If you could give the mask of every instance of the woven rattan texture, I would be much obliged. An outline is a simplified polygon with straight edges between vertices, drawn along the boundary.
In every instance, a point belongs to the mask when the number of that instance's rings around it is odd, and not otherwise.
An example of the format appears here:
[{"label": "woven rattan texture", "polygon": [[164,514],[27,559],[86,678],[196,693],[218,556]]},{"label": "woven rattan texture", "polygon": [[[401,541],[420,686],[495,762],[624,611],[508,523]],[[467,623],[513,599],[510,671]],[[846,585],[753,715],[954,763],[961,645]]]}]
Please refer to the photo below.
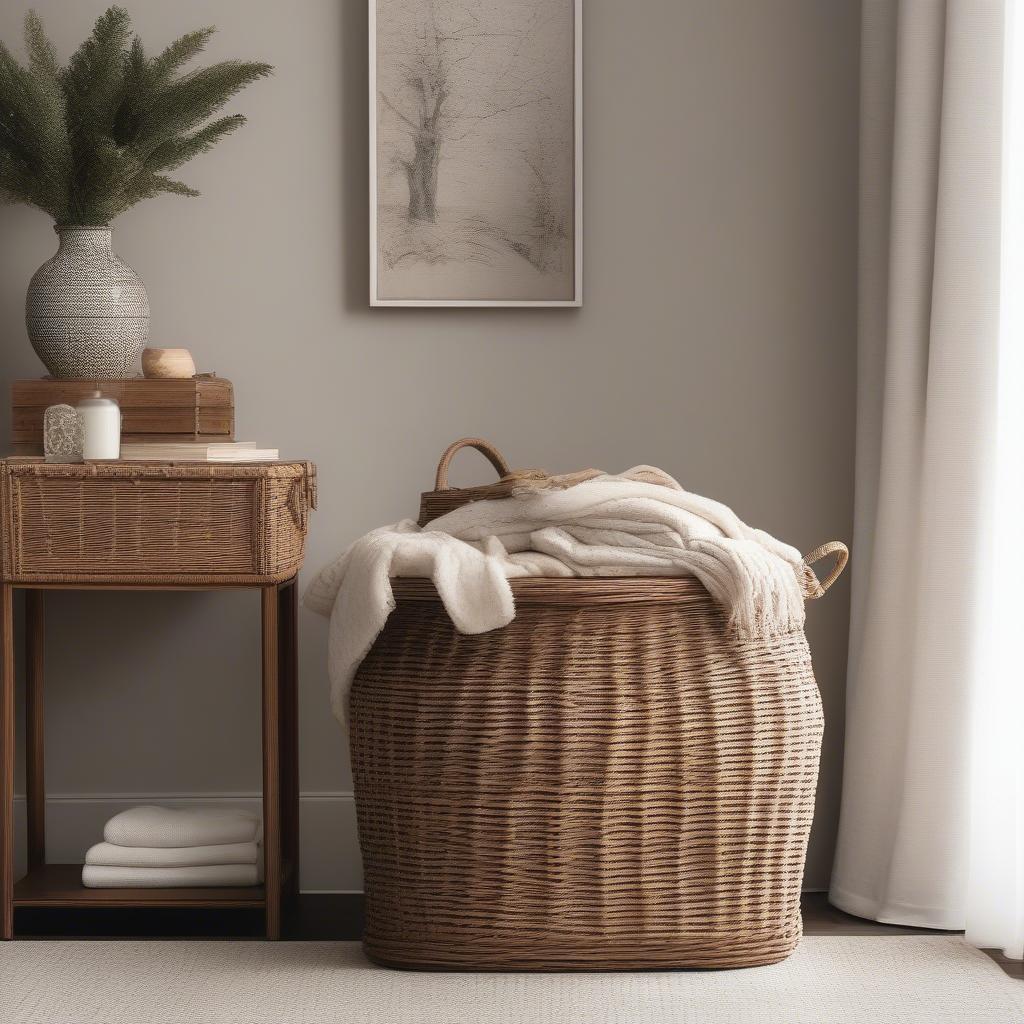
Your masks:
[{"label": "woven rattan texture", "polygon": [[294,577],[302,561],[309,511],[315,501],[315,471],[309,463],[283,463],[263,465],[180,463],[89,463],[77,465],[54,465],[31,459],[7,459],[1,464],[0,487],[3,509],[3,572],[5,581],[23,583],[159,583],[190,585],[277,582]]},{"label": "woven rattan texture", "polygon": [[[469,502],[509,497],[512,493],[517,478],[522,473],[513,473],[504,457],[493,445],[481,438],[463,438],[450,445],[441,456],[435,478],[435,490],[421,494],[420,512],[418,522],[422,526]],[[475,449],[485,456],[499,475],[500,479],[492,484],[466,488],[448,488],[448,471],[456,454],[466,448]]]},{"label": "woven rattan texture", "polygon": [[418,523],[422,526],[472,501],[487,500],[508,497],[512,492],[512,484],[497,483],[478,487],[462,488],[443,491],[427,492],[422,493]]},{"label": "woven rattan texture", "polygon": [[[366,950],[380,962],[413,967],[509,969],[613,969],[746,966],[780,961],[800,937],[799,900],[805,850],[812,817],[822,730],[821,705],[802,631],[760,642],[738,642],[728,634],[720,611],[694,581],[567,580],[557,603],[531,601],[522,588],[542,581],[516,581],[517,617],[506,628],[474,637],[456,633],[442,606],[418,585],[413,598],[400,596],[396,610],[357,674],[351,697],[352,760],[367,892]],[[637,587],[650,586],[661,600],[639,600]],[[614,600],[620,581],[630,599]]]}]

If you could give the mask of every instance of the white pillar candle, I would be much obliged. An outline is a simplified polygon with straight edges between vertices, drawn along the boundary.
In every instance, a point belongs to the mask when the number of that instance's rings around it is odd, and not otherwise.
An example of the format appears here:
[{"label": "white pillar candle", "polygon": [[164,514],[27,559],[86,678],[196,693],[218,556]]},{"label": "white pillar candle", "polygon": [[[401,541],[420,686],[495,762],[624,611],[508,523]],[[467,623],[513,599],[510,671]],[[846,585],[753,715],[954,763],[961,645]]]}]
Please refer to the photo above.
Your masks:
[{"label": "white pillar candle", "polygon": [[97,390],[89,397],[79,402],[77,409],[81,423],[83,439],[83,458],[88,459],[118,459],[120,454],[121,413],[117,401],[103,397]]}]

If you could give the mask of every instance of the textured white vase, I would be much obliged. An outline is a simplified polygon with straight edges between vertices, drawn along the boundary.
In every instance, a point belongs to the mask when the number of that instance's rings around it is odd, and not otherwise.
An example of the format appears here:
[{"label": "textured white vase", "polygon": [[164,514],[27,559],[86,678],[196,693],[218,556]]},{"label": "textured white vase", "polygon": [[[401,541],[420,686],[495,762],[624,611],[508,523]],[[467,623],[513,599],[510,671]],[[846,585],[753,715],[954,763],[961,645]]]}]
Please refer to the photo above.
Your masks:
[{"label": "textured white vase", "polygon": [[110,227],[56,226],[60,246],[55,256],[40,267],[30,282],[26,303],[26,323],[31,344],[51,374],[59,378],[127,378],[135,375],[141,351],[148,341],[150,317],[148,298],[144,286],[133,270],[113,253]]}]

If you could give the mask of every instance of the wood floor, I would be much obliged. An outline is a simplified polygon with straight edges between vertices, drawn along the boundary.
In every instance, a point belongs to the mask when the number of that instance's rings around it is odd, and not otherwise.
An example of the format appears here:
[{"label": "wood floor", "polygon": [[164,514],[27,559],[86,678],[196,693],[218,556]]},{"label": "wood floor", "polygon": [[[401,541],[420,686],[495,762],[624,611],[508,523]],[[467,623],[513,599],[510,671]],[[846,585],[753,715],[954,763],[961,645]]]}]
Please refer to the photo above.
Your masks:
[{"label": "wood floor", "polygon": [[[58,909],[26,908],[17,909],[15,925],[19,936],[35,938],[164,937],[217,938],[261,937],[263,933],[262,912],[242,909],[215,912],[173,908],[161,909],[76,909],[72,912]],[[285,921],[282,938],[286,941],[323,940],[353,941],[360,939],[363,925],[363,899],[359,894],[305,894],[300,896],[296,915]],[[882,937],[895,935],[944,934],[923,929],[880,924],[851,916],[831,906],[825,893],[805,893],[802,902],[805,935],[865,935]],[[1024,981],[1024,964],[990,952],[990,956],[1011,976]]]}]

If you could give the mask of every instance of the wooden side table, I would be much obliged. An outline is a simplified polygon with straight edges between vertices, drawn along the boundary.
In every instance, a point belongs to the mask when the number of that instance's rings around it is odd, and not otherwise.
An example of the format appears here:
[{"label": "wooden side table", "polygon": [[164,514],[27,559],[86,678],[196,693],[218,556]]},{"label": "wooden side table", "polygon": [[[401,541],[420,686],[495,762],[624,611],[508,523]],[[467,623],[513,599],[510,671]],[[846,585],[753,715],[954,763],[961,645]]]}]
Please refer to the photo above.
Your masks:
[{"label": "wooden side table", "polygon": [[[297,572],[302,559],[309,508],[315,507],[315,470],[307,463],[244,464],[90,463],[77,466],[50,466],[37,459],[8,459],[0,462],[0,520],[3,558],[0,585],[0,939],[14,938],[14,910],[19,907],[128,907],[263,908],[267,939],[280,937],[282,910],[298,893],[299,819],[297,683]],[[88,889],[81,884],[81,865],[46,864],[43,723],[44,594],[47,589],[160,590],[213,590],[226,588],[257,588],[261,594],[262,659],[263,843],[264,885],[248,887],[142,889]],[[14,883],[15,653],[13,608],[15,590],[25,590],[26,768],[28,875]],[[168,525],[175,544],[167,545]]]}]

